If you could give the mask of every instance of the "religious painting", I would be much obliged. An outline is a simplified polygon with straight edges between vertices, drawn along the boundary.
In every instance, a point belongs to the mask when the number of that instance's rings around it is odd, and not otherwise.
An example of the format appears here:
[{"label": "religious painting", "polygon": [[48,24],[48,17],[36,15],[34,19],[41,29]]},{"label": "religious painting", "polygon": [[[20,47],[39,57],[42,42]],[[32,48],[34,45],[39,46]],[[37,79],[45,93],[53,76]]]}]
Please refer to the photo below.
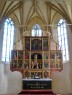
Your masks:
[{"label": "religious painting", "polygon": [[50,51],[50,59],[55,59],[55,51]]},{"label": "religious painting", "polygon": [[12,60],[10,65],[11,69],[16,69],[17,67],[17,60]]},{"label": "religious painting", "polygon": [[31,42],[31,50],[42,50],[42,41],[39,39],[33,39]]},{"label": "religious painting", "polygon": [[44,78],[49,78],[49,72],[48,71],[44,71]]},{"label": "religious painting", "polygon": [[49,50],[48,39],[49,38],[43,38],[43,50]]},{"label": "religious painting", "polygon": [[24,74],[24,78],[28,79],[29,77],[30,79],[30,72],[29,71],[25,71]]},{"label": "religious painting", "polygon": [[56,60],[56,68],[61,68],[62,70],[62,61],[60,60]]},{"label": "religious painting", "polygon": [[62,55],[61,51],[57,50],[59,51],[56,51],[56,59],[62,59]]},{"label": "religious painting", "polygon": [[55,60],[50,60],[50,68],[55,68]]},{"label": "religious painting", "polygon": [[30,50],[30,38],[25,38],[25,50]]},{"label": "religious painting", "polygon": [[16,60],[17,58],[17,51],[14,50],[14,52],[12,49],[11,54],[11,58]]},{"label": "religious painting", "polygon": [[23,60],[18,60],[18,68],[22,68]]},{"label": "religious painting", "polygon": [[25,59],[29,59],[29,51],[25,51]]},{"label": "religious painting", "polygon": [[48,59],[49,57],[49,53],[48,52],[44,52],[44,56],[43,54],[44,59]]},{"label": "religious painting", "polygon": [[33,78],[37,79],[42,78],[42,72],[31,72],[31,78]]},{"label": "religious painting", "polygon": [[29,60],[25,60],[24,63],[24,68],[28,69],[29,67]]},{"label": "religious painting", "polygon": [[23,51],[19,50],[21,51],[18,51],[18,59],[23,59]]},{"label": "religious painting", "polygon": [[48,60],[44,60],[44,68],[48,68],[49,66],[49,61]]}]

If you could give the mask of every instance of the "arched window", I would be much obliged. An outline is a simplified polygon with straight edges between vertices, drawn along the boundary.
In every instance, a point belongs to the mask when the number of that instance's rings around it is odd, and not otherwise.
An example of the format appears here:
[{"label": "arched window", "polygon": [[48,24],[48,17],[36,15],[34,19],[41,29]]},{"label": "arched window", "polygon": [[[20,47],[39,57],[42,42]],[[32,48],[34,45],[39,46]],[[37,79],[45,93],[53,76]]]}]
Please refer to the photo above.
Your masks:
[{"label": "arched window", "polygon": [[32,29],[32,36],[42,36],[42,31],[41,27],[37,24],[35,24]]},{"label": "arched window", "polygon": [[66,28],[66,24],[65,20],[61,19],[60,20],[58,24],[58,38],[59,46],[61,47],[63,56],[63,60],[64,62],[69,60],[69,56],[68,45],[67,32]]},{"label": "arched window", "polygon": [[12,48],[13,48],[13,43],[14,29],[14,25],[13,21],[9,18],[10,19],[6,19],[4,25],[4,30],[3,37],[3,41],[2,54],[2,61],[9,62],[10,57]]}]

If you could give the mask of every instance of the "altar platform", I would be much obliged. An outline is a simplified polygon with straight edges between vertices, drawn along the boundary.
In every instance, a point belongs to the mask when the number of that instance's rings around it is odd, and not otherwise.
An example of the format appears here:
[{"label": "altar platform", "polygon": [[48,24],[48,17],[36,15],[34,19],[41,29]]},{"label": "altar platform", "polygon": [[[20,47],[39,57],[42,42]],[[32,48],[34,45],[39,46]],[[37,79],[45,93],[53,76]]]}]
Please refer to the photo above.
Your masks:
[{"label": "altar platform", "polygon": [[22,80],[23,84],[23,90],[32,90],[30,89],[34,90],[32,89],[36,90],[40,90],[44,89],[42,90],[46,89],[44,90],[48,89],[46,90],[51,90],[52,86],[52,79],[47,78],[45,79],[24,79]]}]

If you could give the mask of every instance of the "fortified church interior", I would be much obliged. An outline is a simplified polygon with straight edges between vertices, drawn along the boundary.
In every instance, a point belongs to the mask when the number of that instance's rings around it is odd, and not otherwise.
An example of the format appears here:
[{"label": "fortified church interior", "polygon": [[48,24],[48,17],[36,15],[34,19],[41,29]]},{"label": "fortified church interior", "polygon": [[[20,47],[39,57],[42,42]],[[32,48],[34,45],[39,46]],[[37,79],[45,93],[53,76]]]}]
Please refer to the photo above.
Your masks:
[{"label": "fortified church interior", "polygon": [[[72,95],[72,0],[0,0],[0,95],[9,95],[11,94],[16,95],[22,91],[32,91],[38,90],[36,91],[43,91],[41,90],[47,91],[49,90],[56,94],[53,95]],[[51,94],[46,94],[49,95]]]}]

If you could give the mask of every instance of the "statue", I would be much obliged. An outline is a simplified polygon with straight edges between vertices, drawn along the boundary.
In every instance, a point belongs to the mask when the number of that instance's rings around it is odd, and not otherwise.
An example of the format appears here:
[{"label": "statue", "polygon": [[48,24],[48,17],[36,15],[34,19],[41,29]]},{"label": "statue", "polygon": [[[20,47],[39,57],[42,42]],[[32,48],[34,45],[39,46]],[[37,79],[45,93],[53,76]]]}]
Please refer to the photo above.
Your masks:
[{"label": "statue", "polygon": [[37,59],[37,55],[35,53],[34,59],[34,63],[32,60],[32,68],[39,68],[38,65]]}]

